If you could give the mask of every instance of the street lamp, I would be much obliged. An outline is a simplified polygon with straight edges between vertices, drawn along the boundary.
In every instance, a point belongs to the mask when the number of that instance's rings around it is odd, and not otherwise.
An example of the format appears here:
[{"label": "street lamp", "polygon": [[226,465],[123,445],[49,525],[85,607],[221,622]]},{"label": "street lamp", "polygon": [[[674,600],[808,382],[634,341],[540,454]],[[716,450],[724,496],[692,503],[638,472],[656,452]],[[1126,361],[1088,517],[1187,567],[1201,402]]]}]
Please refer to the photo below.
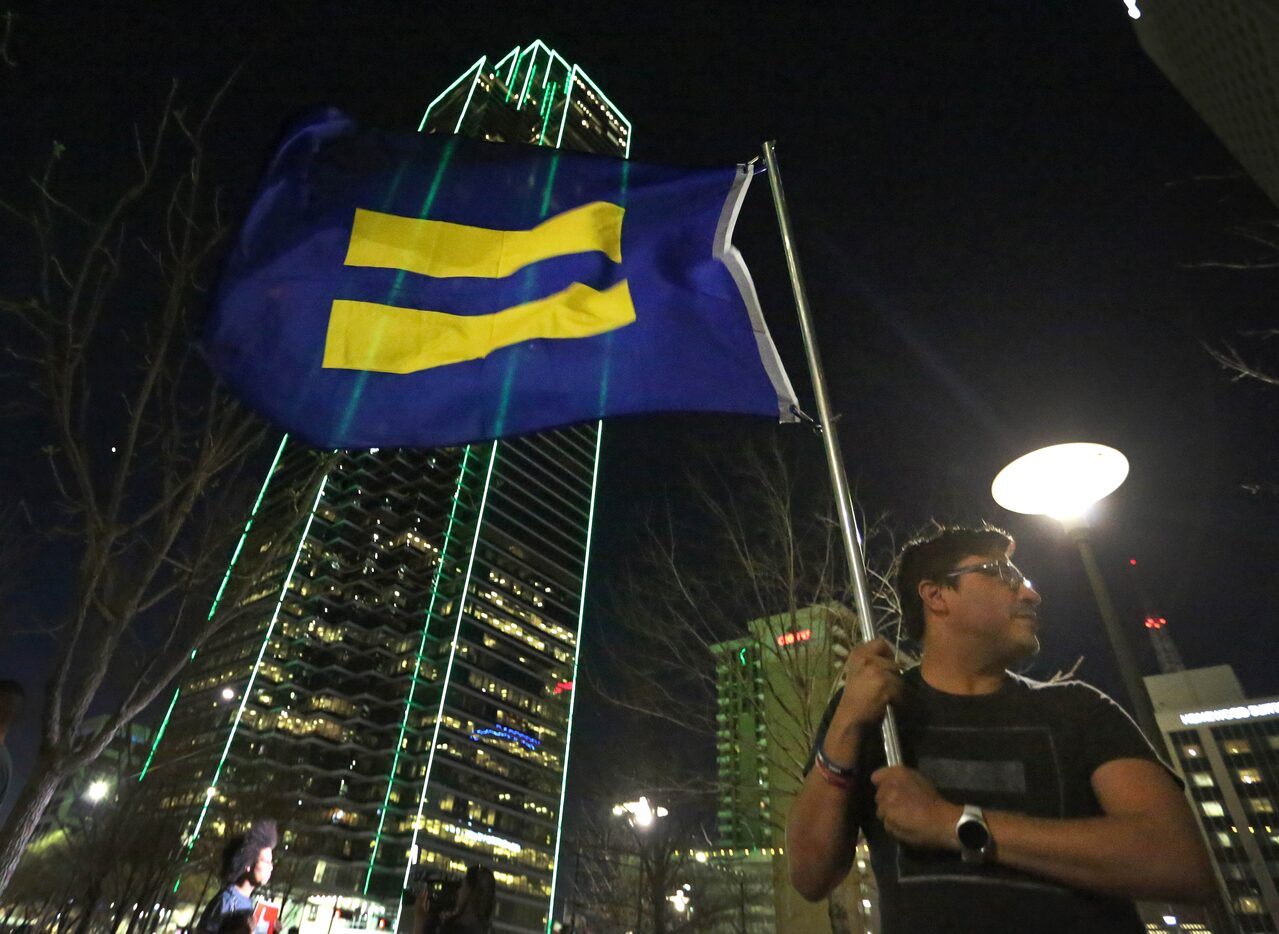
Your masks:
[{"label": "street lamp", "polygon": [[1125,480],[1129,471],[1128,459],[1116,449],[1093,443],[1068,443],[1041,448],[1016,459],[1001,470],[992,483],[991,495],[999,505],[1013,512],[1048,516],[1059,521],[1076,545],[1091,586],[1137,722],[1151,742],[1158,742],[1159,733],[1150,700],[1142,685],[1132,648],[1124,632],[1092,549],[1086,515],[1092,505],[1114,492]]},{"label": "street lamp", "polygon": [[100,802],[105,798],[109,791],[110,787],[108,782],[102,779],[98,779],[90,783],[84,794],[84,798],[92,804],[96,804]]},{"label": "street lamp", "polygon": [[641,795],[637,801],[626,802],[615,805],[612,810],[614,816],[628,815],[627,819],[631,826],[644,830],[650,828],[655,822],[657,818],[665,817],[669,813],[667,808],[660,806],[654,808],[645,796]]},{"label": "street lamp", "polygon": [[613,806],[612,812],[615,817],[625,816],[636,838],[638,864],[636,898],[636,932],[642,928],[643,899],[646,857],[639,834],[648,830],[654,825],[657,819],[667,816],[669,812],[664,806],[653,807],[645,796],[641,795],[638,800],[620,803]]}]

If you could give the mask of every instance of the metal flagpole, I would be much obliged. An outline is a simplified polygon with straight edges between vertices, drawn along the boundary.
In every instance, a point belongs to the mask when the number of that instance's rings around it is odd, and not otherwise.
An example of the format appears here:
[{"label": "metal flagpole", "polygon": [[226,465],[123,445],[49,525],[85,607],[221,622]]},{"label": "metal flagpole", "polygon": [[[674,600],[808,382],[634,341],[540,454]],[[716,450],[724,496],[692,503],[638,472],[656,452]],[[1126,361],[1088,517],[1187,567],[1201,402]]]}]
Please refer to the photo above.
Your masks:
[{"label": "metal flagpole", "polygon": [[[802,333],[806,356],[815,395],[821,429],[850,576],[853,583],[860,636],[865,643],[876,637],[863,554],[861,535],[858,531],[846,474],[839,448],[834,418],[832,414],[805,288],[795,247],[773,141],[764,143],[763,151]],[[901,764],[900,745],[894,712],[889,706],[882,721],[882,732],[887,764],[892,766]]]}]

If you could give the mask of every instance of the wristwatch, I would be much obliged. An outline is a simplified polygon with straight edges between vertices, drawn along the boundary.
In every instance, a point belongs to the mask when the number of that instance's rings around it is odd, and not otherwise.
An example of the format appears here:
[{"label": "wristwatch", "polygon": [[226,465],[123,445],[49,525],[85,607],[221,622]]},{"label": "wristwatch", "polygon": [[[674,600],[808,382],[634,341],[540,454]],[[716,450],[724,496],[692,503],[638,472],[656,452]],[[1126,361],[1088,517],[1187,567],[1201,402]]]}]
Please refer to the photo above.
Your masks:
[{"label": "wristwatch", "polygon": [[956,825],[956,835],[959,842],[963,861],[967,863],[980,863],[989,861],[994,854],[994,841],[987,824],[981,807],[969,804],[964,806],[961,816]]}]

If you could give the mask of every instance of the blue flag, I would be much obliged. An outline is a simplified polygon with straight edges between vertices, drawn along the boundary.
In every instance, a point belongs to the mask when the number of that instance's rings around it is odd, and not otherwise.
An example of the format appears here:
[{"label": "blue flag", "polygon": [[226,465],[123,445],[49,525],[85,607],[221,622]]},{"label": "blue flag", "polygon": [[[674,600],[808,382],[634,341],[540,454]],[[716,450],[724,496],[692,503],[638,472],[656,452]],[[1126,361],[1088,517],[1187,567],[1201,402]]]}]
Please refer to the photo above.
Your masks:
[{"label": "blue flag", "polygon": [[747,166],[717,169],[671,168],[538,147],[482,143],[453,136],[367,132],[331,110],[294,128],[274,157],[224,272],[205,346],[215,369],[243,400],[284,428],[321,448],[433,447],[500,438],[613,415],[668,411],[743,413],[793,420],[794,395],[763,322],[750,276],[729,238],[753,170]]}]

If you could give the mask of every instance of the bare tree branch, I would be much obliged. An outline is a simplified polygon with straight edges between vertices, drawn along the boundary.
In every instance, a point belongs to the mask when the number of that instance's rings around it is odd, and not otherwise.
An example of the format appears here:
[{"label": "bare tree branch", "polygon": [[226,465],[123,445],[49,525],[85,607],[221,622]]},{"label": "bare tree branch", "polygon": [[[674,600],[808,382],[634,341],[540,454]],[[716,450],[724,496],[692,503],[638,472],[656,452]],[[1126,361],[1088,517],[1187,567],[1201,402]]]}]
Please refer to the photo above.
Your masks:
[{"label": "bare tree branch", "polygon": [[[58,784],[99,758],[123,729],[162,694],[209,635],[243,617],[246,590],[269,563],[279,560],[286,534],[261,553],[242,555],[229,577],[226,564],[242,533],[272,431],[219,389],[194,350],[211,270],[228,231],[206,176],[204,143],[218,98],[198,112],[182,110],[175,85],[170,88],[149,131],[136,130],[131,141],[134,177],[117,191],[99,188],[83,203],[67,194],[59,173],[73,162],[58,143],[21,206],[15,197],[0,199],[0,216],[26,231],[32,271],[26,292],[0,297],[0,311],[14,324],[15,342],[5,349],[23,368],[11,394],[43,417],[51,440],[42,452],[53,494],[31,526],[56,533],[60,548],[76,550],[66,583],[68,611],[46,627],[57,631],[41,712],[41,745],[33,773],[0,833],[0,896]],[[299,502],[292,520],[304,521],[306,508]],[[216,616],[209,613],[217,594],[223,596]],[[315,458],[316,482],[327,463]]]}]

